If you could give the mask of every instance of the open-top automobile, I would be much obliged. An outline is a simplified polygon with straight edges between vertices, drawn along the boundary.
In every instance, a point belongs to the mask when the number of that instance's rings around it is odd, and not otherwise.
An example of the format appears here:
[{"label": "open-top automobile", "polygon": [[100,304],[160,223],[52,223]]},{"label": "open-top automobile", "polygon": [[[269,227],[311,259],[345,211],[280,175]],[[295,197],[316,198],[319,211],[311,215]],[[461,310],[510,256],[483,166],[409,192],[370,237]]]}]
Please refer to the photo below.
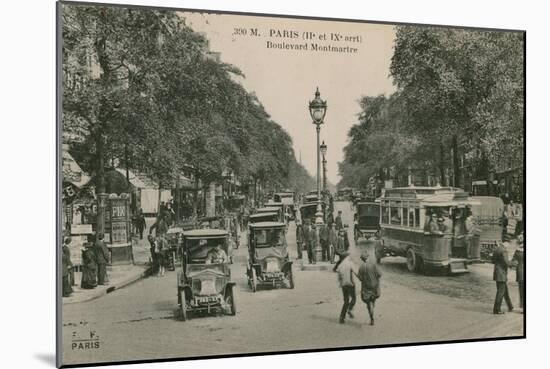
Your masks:
[{"label": "open-top automobile", "polygon": [[248,248],[249,253],[248,258],[247,274],[249,287],[255,293],[259,285],[269,285],[274,287],[281,286],[285,286],[292,289],[294,288],[294,281],[292,269],[292,261],[290,261],[286,241],[286,224],[279,222],[261,222],[250,225]]},{"label": "open-top automobile", "polygon": [[236,315],[236,306],[233,291],[235,284],[231,279],[231,273],[228,254],[229,248],[229,234],[226,230],[214,229],[198,229],[184,232],[182,236],[183,241],[182,254],[182,267],[177,276],[179,314],[181,320],[186,320],[190,312],[207,313],[221,312],[232,315]]}]

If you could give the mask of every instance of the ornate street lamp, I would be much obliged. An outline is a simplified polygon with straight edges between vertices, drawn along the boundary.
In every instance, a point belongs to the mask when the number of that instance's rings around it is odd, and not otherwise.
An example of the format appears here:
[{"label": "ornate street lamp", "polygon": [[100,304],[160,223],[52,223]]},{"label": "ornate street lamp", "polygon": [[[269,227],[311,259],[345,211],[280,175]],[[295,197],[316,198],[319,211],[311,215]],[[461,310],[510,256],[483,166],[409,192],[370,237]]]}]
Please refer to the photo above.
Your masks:
[{"label": "ornate street lamp", "polygon": [[318,86],[315,93],[315,99],[309,102],[309,109],[311,117],[313,121],[312,123],[316,125],[317,139],[317,144],[316,148],[317,154],[317,194],[318,198],[317,205],[317,211],[315,215],[316,218],[315,223],[321,225],[319,224],[323,224],[323,217],[321,201],[320,171],[320,126],[324,123],[324,119],[326,112],[327,106],[326,102],[320,98],[320,94]]},{"label": "ornate street lamp", "polygon": [[321,260],[322,250],[320,245],[319,232],[321,226],[323,226],[324,221],[321,198],[320,169],[320,127],[324,122],[327,106],[326,102],[320,98],[320,93],[318,87],[317,87],[314,100],[309,102],[309,111],[312,119],[312,123],[316,126],[317,140],[316,150],[317,158],[317,207],[315,215],[316,233],[317,243],[316,241],[315,256],[316,260]]},{"label": "ornate street lamp", "polygon": [[323,184],[322,188],[324,193],[327,189],[326,169],[326,165],[327,161],[326,160],[327,146],[324,141],[323,141],[321,145],[320,144],[320,149],[322,156],[322,164],[323,180]]}]

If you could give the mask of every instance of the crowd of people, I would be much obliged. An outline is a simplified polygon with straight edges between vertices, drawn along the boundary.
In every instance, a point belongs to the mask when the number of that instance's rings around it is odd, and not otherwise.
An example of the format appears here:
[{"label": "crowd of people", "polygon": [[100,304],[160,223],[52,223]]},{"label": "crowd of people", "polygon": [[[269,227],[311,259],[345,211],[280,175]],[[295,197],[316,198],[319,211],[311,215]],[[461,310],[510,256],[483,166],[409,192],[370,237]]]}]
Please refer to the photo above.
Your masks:
[{"label": "crowd of people", "polygon": [[[81,278],[80,287],[83,289],[91,289],[95,288],[99,285],[108,285],[108,280],[107,265],[110,260],[110,253],[108,248],[104,241],[104,237],[102,233],[96,235],[94,243],[86,243],[82,251]],[[69,297],[73,292],[73,286],[76,285],[75,276],[75,269],[71,259],[70,249],[71,237],[65,237],[62,248],[62,297]]]},{"label": "crowd of people", "polygon": [[[335,256],[349,249],[349,239],[344,225],[342,219],[342,211],[338,211],[337,217],[335,219],[332,212],[328,212],[324,224],[318,225],[310,219],[306,219],[302,220],[298,211],[295,219],[296,227],[297,259],[302,259],[303,255],[304,248],[307,254],[309,264],[316,264],[317,260],[316,250],[320,245],[321,251],[321,261],[326,261],[335,262]],[[317,236],[317,227],[319,235]]]}]

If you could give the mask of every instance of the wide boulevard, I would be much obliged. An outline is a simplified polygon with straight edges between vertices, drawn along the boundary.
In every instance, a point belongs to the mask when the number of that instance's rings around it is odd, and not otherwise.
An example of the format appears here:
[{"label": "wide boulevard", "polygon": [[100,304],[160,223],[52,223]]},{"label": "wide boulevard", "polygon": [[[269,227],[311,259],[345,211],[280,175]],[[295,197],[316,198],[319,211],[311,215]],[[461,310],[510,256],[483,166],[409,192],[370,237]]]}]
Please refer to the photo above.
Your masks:
[{"label": "wide boulevard", "polygon": [[[382,260],[382,295],[376,306],[376,326],[368,326],[368,315],[364,304],[358,298],[354,319],[348,319],[344,325],[337,322],[342,299],[336,276],[331,270],[300,271],[301,261],[294,261],[295,289],[261,289],[255,294],[248,289],[246,275],[246,238],[243,233],[241,247],[235,251],[232,276],[236,283],[235,298],[237,302],[237,316],[220,316],[196,317],[184,322],[177,320],[176,272],[167,272],[164,277],[148,277],[126,287],[91,301],[64,306],[63,328],[64,362],[68,363],[147,359],[310,349],[480,338],[523,335],[523,315],[515,312],[497,316],[491,314],[495,290],[491,264],[477,264],[470,266],[470,273],[456,276],[429,276],[412,274],[407,271],[404,258],[388,257]],[[74,337],[90,334],[99,340],[98,348],[74,348]],[[348,202],[336,202],[335,209],[343,211],[344,222],[350,225],[350,241],[353,213]],[[292,260],[296,260],[295,225],[291,222],[286,236]],[[513,301],[518,302],[516,282],[508,282]],[[352,244],[351,251],[353,259],[358,263],[360,251]]]}]

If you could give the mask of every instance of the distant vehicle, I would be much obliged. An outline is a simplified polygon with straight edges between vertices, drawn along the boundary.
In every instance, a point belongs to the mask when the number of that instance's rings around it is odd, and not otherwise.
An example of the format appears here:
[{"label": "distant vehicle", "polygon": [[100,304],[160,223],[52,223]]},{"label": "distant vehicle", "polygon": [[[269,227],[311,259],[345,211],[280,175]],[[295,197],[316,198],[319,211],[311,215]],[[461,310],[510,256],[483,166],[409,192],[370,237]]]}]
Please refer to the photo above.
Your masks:
[{"label": "distant vehicle", "polygon": [[314,203],[318,201],[318,197],[317,194],[309,194],[304,196],[304,204],[309,203]]},{"label": "distant vehicle", "polygon": [[231,279],[231,274],[228,259],[218,259],[217,248],[221,249],[227,255],[229,251],[229,234],[226,230],[214,229],[197,229],[183,232],[182,237],[183,241],[182,268],[177,275],[177,285],[178,291],[177,295],[180,319],[186,321],[190,312],[210,313],[217,311],[232,315],[236,315],[236,305],[233,290],[235,284]]},{"label": "distant vehicle", "polygon": [[285,222],[286,224],[287,218],[286,220],[287,208],[288,206],[282,202],[268,201],[265,205],[266,208],[277,208],[280,213],[282,216],[281,220]]},{"label": "distant vehicle", "polygon": [[295,193],[293,192],[281,192],[275,194],[274,197],[275,202],[279,202],[283,203],[286,207],[287,215],[288,213],[289,220],[294,220],[295,216],[296,207],[295,202]]},{"label": "distant vehicle", "polygon": [[380,203],[375,201],[373,198],[368,200],[363,200],[358,202],[356,206],[356,214],[355,212],[356,221],[354,229],[354,236],[356,242],[359,237],[369,238],[378,234],[380,230]]},{"label": "distant vehicle", "polygon": [[[406,187],[402,188],[386,189],[384,196],[380,198],[380,217],[381,235],[386,251],[393,255],[405,256],[407,260],[407,267],[410,271],[423,272],[442,267],[450,273],[456,273],[467,272],[467,264],[480,259],[479,236],[466,234],[462,231],[469,209],[480,203],[469,198],[467,193],[458,188],[448,187]],[[429,217],[432,213],[437,220],[444,213],[453,218],[452,228],[444,227],[440,228],[434,233],[429,230]]]},{"label": "distant vehicle", "polygon": [[279,286],[286,286],[292,290],[294,287],[294,281],[292,269],[292,262],[289,258],[285,234],[286,230],[286,224],[279,222],[261,222],[250,225],[249,240],[248,245],[249,251],[247,271],[248,284],[253,292],[257,291],[258,286],[262,285]]},{"label": "distant vehicle", "polygon": [[501,241],[503,226],[502,218],[504,211],[504,203],[501,198],[488,196],[473,196],[469,198],[479,203],[471,207],[474,223],[480,234],[480,238],[481,258],[485,260],[490,260],[494,249],[497,247],[499,239]]},{"label": "distant vehicle", "polygon": [[284,215],[283,211],[282,206],[266,206],[259,208],[255,209],[254,214],[265,213],[277,213],[278,217],[277,216],[277,221],[283,222],[284,220]]},{"label": "distant vehicle", "polygon": [[[315,215],[317,211],[317,202],[312,202],[308,203],[302,204],[299,208],[301,222],[304,223],[308,220],[309,220],[311,224],[315,224]],[[322,203],[323,214],[323,218],[324,217],[326,210],[326,204]]]},{"label": "distant vehicle", "polygon": [[349,187],[345,187],[338,190],[335,197],[336,197],[335,201],[351,201],[352,196],[354,191],[354,189]]},{"label": "distant vehicle", "polygon": [[281,202],[285,204],[286,205],[293,205],[295,202],[295,193],[293,192],[280,192],[274,194],[274,201],[277,202]]},{"label": "distant vehicle", "polygon": [[249,226],[256,223],[263,222],[280,222],[280,217],[278,212],[261,212],[259,213],[255,213],[249,216]]}]

